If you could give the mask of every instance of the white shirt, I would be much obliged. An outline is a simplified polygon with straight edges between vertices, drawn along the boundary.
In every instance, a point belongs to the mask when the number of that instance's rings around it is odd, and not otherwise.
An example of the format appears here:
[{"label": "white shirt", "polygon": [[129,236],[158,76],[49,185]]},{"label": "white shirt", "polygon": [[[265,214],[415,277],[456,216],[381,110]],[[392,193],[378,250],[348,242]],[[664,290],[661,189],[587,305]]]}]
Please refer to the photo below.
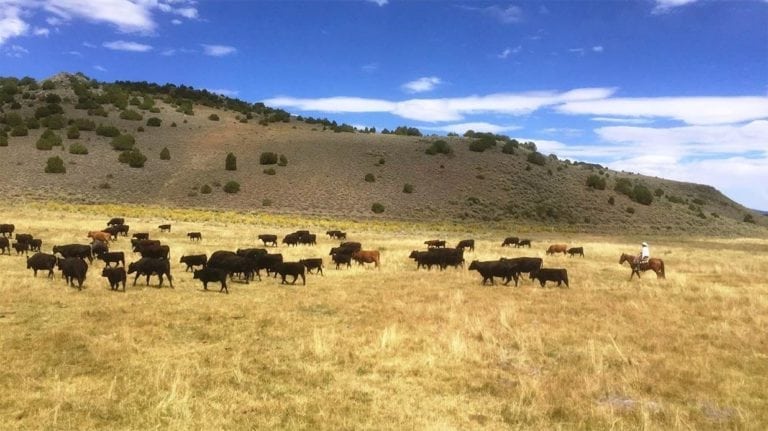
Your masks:
[{"label": "white shirt", "polygon": [[646,245],[644,246],[642,246],[640,255],[641,259],[646,259],[650,257],[649,247]]}]

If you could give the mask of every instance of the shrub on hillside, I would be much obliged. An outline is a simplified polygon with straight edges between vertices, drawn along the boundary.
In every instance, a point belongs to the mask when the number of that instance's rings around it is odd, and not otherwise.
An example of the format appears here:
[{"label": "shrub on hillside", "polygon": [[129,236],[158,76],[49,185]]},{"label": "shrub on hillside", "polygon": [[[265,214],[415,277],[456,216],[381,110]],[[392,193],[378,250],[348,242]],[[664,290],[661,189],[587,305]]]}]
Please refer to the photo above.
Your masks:
[{"label": "shrub on hillside", "polygon": [[588,177],[586,182],[587,186],[599,190],[604,190],[606,187],[606,182],[605,178],[598,175],[593,174]]},{"label": "shrub on hillside", "polygon": [[97,107],[89,109],[88,108],[87,114],[90,116],[94,116],[107,117],[108,113],[107,112],[103,106],[97,106]]},{"label": "shrub on hillside", "polygon": [[270,165],[278,163],[278,159],[279,159],[277,154],[273,152],[263,152],[260,154],[259,163],[262,165]]},{"label": "shrub on hillside", "polygon": [[273,168],[267,168],[263,170],[263,173],[269,175],[274,175],[276,174],[276,170]]},{"label": "shrub on hillside", "polygon": [[61,103],[62,99],[61,98],[58,94],[53,93],[49,93],[47,94],[46,94],[44,99],[46,103],[51,104],[56,104]]},{"label": "shrub on hillside", "polygon": [[626,210],[626,212],[630,214],[634,214],[635,212],[635,208],[633,207],[627,207]]},{"label": "shrub on hillside", "polygon": [[632,193],[632,199],[636,202],[645,205],[650,205],[653,201],[653,196],[651,192],[648,188],[640,184],[634,186]]},{"label": "shrub on hillside", "polygon": [[234,181],[229,181],[224,185],[223,190],[227,193],[238,193],[240,189],[240,185],[238,182]]},{"label": "shrub on hillside", "polygon": [[288,162],[288,160],[286,156],[282,154],[281,154],[279,158],[278,165],[282,167],[287,166]]},{"label": "shrub on hillside", "polygon": [[610,205],[614,205],[615,203],[615,198],[612,196],[610,196],[608,200],[608,202]]},{"label": "shrub on hillside", "polygon": [[167,147],[164,147],[162,151],[161,149],[160,155],[160,159],[163,160],[170,160],[171,158],[170,152]]},{"label": "shrub on hillside", "polygon": [[208,194],[212,193],[212,189],[210,185],[206,184],[204,184],[200,189],[200,193],[203,194]]},{"label": "shrub on hillside", "polygon": [[542,166],[546,165],[547,157],[537,151],[532,151],[527,157],[527,162]]},{"label": "shrub on hillside", "polygon": [[375,176],[371,173],[367,173],[364,178],[365,181],[368,182],[375,182]]},{"label": "shrub on hillside", "polygon": [[142,168],[148,158],[136,148],[135,148],[131,150],[124,151],[119,155],[118,160],[119,162],[128,164],[130,167],[137,168]]},{"label": "shrub on hillside", "polygon": [[44,90],[52,90],[56,88],[56,86],[54,82],[49,80],[47,80],[43,82],[41,88]]},{"label": "shrub on hillside", "polygon": [[220,119],[218,115],[214,113],[209,115],[208,119],[212,121],[219,121]]},{"label": "shrub on hillside", "polygon": [[121,112],[119,117],[122,119],[126,120],[135,121],[139,121],[143,120],[143,116],[138,112],[134,110],[130,109],[126,109]]},{"label": "shrub on hillside", "polygon": [[69,148],[69,152],[70,154],[79,155],[87,155],[88,153],[88,149],[82,144],[78,142],[77,143],[73,143]]},{"label": "shrub on hillside", "polygon": [[96,134],[100,136],[109,137],[116,137],[120,135],[120,131],[115,126],[107,125],[99,125],[96,129]]},{"label": "shrub on hillside", "polygon": [[89,119],[81,118],[73,120],[72,125],[76,127],[81,131],[92,131],[96,129],[96,125],[94,121]]},{"label": "shrub on hillside", "polygon": [[40,128],[40,123],[37,119],[33,117],[28,117],[30,118],[27,118],[25,123],[28,129],[31,130],[35,130]]},{"label": "shrub on hillside", "polygon": [[413,185],[408,183],[405,183],[403,189],[403,193],[409,194],[413,193],[414,189]]},{"label": "shrub on hillside", "polygon": [[135,142],[135,138],[129,134],[120,135],[113,138],[110,144],[114,150],[119,151],[127,151],[133,149]]},{"label": "shrub on hillside", "polygon": [[46,174],[47,173],[66,173],[66,169],[64,165],[64,161],[58,156],[55,156],[48,159],[44,170]]},{"label": "shrub on hillside", "polygon": [[227,154],[225,162],[225,169],[230,171],[234,171],[237,170],[237,161],[236,156],[232,153],[231,152]]},{"label": "shrub on hillside", "polygon": [[28,129],[26,125],[21,124],[16,126],[15,126],[11,129],[10,136],[15,137],[27,136],[28,134]]},{"label": "shrub on hillside", "polygon": [[6,113],[3,118],[3,122],[8,126],[13,127],[24,124],[24,120],[21,115],[15,112]]},{"label": "shrub on hillside", "polygon": [[62,143],[62,139],[55,133],[49,129],[47,129],[41,135],[38,139],[36,143],[36,148],[39,150],[51,150],[53,146],[60,146]]},{"label": "shrub on hillside", "polygon": [[502,153],[507,154],[515,154],[516,150],[517,149],[519,145],[518,145],[517,141],[511,141],[505,143],[502,148]]},{"label": "shrub on hillside", "polygon": [[424,152],[429,155],[444,154],[448,155],[452,153],[452,150],[449,144],[444,140],[435,140]]},{"label": "shrub on hillside", "polygon": [[617,178],[614,188],[615,191],[628,196],[631,197],[632,193],[632,183],[629,179],[623,178]]},{"label": "shrub on hillside", "polygon": [[59,130],[65,127],[66,122],[63,116],[59,114],[55,114],[41,119],[40,124],[44,127],[54,130]]},{"label": "shrub on hillside", "polygon": [[385,207],[380,203],[377,202],[377,203],[372,204],[371,211],[377,214],[383,213],[385,211]]},{"label": "shrub on hillside", "polygon": [[162,123],[162,121],[160,118],[156,117],[152,117],[148,119],[146,125],[150,127],[160,127]]},{"label": "shrub on hillside", "polygon": [[5,132],[1,132],[0,135],[0,147],[7,147],[8,145],[9,140],[7,135]]},{"label": "shrub on hillside", "polygon": [[664,195],[664,191],[660,188],[658,188],[654,191],[654,195],[657,197],[662,197]]},{"label": "shrub on hillside", "polygon": [[743,218],[743,222],[748,223],[752,223],[754,224],[755,222],[754,218],[752,214],[745,214]]},{"label": "shrub on hillside", "polygon": [[487,133],[481,134],[475,134],[473,140],[469,146],[470,151],[478,152],[482,152],[495,146],[496,146],[496,138],[493,134]]},{"label": "shrub on hillside", "polygon": [[80,137],[80,133],[78,128],[74,124],[67,129],[67,131],[66,135],[68,139],[77,139]]}]

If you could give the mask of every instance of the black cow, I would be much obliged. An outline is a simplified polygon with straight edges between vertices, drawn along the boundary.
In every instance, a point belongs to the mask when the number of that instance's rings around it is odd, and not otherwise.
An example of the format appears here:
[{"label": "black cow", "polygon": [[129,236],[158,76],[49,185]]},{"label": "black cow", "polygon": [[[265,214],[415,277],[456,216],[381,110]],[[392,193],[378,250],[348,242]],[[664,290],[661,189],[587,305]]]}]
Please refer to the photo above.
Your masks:
[{"label": "black cow", "polygon": [[346,232],[345,232],[338,230],[330,230],[325,233],[332,239],[337,239],[341,240],[342,239],[346,239]]},{"label": "black cow", "polygon": [[255,267],[256,274],[261,280],[260,273],[260,269],[265,269],[268,275],[272,274],[276,277],[275,269],[277,265],[283,262],[283,255],[278,253],[279,254],[269,254],[259,255],[255,257],[256,266]]},{"label": "black cow", "polygon": [[257,273],[255,260],[244,256],[240,256],[234,253],[226,251],[218,251],[213,253],[207,264],[206,268],[216,268],[224,270],[232,277],[235,273],[242,274],[247,284],[254,277],[254,273]]},{"label": "black cow", "polygon": [[17,254],[18,255],[23,253],[27,256],[28,256],[29,248],[29,244],[25,242],[15,242],[10,246],[16,250]]},{"label": "black cow", "polygon": [[[535,257],[520,257],[518,258],[511,258],[513,259],[501,258],[500,260],[514,265],[514,270],[518,275],[523,273],[527,273],[529,274],[540,269],[543,264],[543,259]],[[517,279],[516,281],[516,287],[517,285]]]},{"label": "black cow", "polygon": [[125,267],[125,259],[124,252],[120,251],[117,252],[105,252],[98,256],[98,258],[105,262],[105,263],[108,268],[113,261],[118,267],[121,262],[123,267]]},{"label": "black cow", "polygon": [[77,280],[78,284],[78,290],[82,290],[82,285],[86,277],[88,265],[84,260],[78,257],[68,257],[61,259],[57,259],[58,268],[62,271],[62,275],[66,280],[69,286],[74,286],[74,280]]},{"label": "black cow", "polygon": [[190,240],[196,240],[200,241],[202,239],[202,235],[201,232],[191,232],[187,233],[187,237],[188,236]]},{"label": "black cow", "polygon": [[17,232],[16,237],[17,242],[22,243],[30,243],[33,239],[33,235],[29,234],[18,234]]},{"label": "black cow", "polygon": [[167,245],[151,245],[142,247],[138,250],[142,258],[160,258],[168,260],[170,259],[170,247]]},{"label": "black cow", "polygon": [[119,284],[122,283],[124,293],[126,289],[126,281],[127,277],[126,272],[124,267],[117,267],[113,268],[109,267],[105,267],[102,271],[102,277],[106,277],[109,282],[111,290],[115,291],[119,290]]},{"label": "black cow", "polygon": [[346,264],[349,269],[351,267],[352,253],[338,253],[332,254],[332,261],[336,264],[336,269],[340,269],[340,265]]},{"label": "black cow", "polygon": [[4,238],[8,233],[8,236],[12,236],[13,233],[16,227],[12,224],[0,224],[0,235],[1,233]]},{"label": "black cow", "polygon": [[572,247],[567,250],[567,252],[570,258],[576,255],[581,255],[579,256],[584,257],[584,252],[583,247]]},{"label": "black cow", "polygon": [[110,234],[112,241],[117,240],[117,236],[119,235],[121,231],[120,226],[122,225],[119,225],[115,226],[110,226],[106,228],[101,230],[101,232],[104,232]]},{"label": "black cow", "polygon": [[124,224],[119,226],[119,231],[122,236],[127,236],[128,232],[129,232],[130,226],[126,224]]},{"label": "black cow", "polygon": [[171,224],[163,224],[158,226],[161,232],[171,232]]},{"label": "black cow", "polygon": [[27,258],[27,269],[32,269],[36,278],[37,270],[48,270],[49,272],[48,277],[51,278],[54,276],[54,268],[57,262],[57,258],[51,254],[41,253],[37,253],[32,256]]},{"label": "black cow", "polygon": [[199,279],[203,284],[205,290],[207,290],[207,284],[210,282],[221,282],[221,287],[220,292],[224,292],[228,294],[228,290],[226,282],[228,273],[225,269],[217,268],[212,268],[204,268],[200,270],[195,270],[193,274],[193,279]]},{"label": "black cow", "polygon": [[91,244],[92,255],[98,257],[105,253],[109,251],[109,248],[107,243],[103,241],[98,240],[94,240]]},{"label": "black cow", "polygon": [[42,240],[40,239],[32,239],[29,243],[30,250],[34,252],[40,252],[41,250],[42,244]]},{"label": "black cow", "polygon": [[265,247],[269,244],[271,244],[276,247],[277,247],[277,235],[269,234],[260,234],[259,236],[258,234],[258,239],[262,241]]},{"label": "black cow", "polygon": [[285,236],[282,241],[283,244],[287,244],[289,246],[294,246],[298,245],[299,241],[299,235],[295,234],[296,233],[292,233]]},{"label": "black cow", "polygon": [[532,279],[538,279],[542,288],[545,286],[546,281],[555,281],[558,283],[557,285],[559,288],[563,282],[567,288],[569,286],[568,279],[567,270],[563,268],[542,268],[538,270],[531,272],[530,277]]},{"label": "black cow", "polygon": [[424,266],[426,268],[431,271],[431,267],[435,265],[440,266],[440,256],[430,251],[421,251],[413,250],[408,257],[413,259],[417,264],[417,270]]},{"label": "black cow", "polygon": [[347,248],[352,250],[352,252],[359,251],[363,248],[360,242],[343,242],[339,244],[341,248],[342,247]]},{"label": "black cow", "polygon": [[520,248],[524,246],[526,246],[529,248],[531,248],[531,240],[529,239],[521,239],[515,246],[516,248]]},{"label": "black cow", "polygon": [[3,254],[7,252],[10,256],[10,243],[8,239],[9,238],[2,236],[4,237],[0,237],[0,250],[2,250],[2,254]]},{"label": "black cow", "polygon": [[445,240],[428,240],[423,243],[430,249],[435,248],[443,248],[447,245]]},{"label": "black cow", "polygon": [[316,234],[307,234],[305,235],[300,235],[298,238],[298,243],[304,245],[316,245]]},{"label": "black cow", "polygon": [[157,275],[159,278],[159,287],[162,287],[163,281],[163,275],[166,275],[169,281],[170,287],[173,288],[172,277],[170,271],[170,263],[167,259],[143,257],[135,262],[129,263],[127,274],[137,273],[133,283],[134,287],[138,278],[142,275],[146,275],[146,279],[147,287],[149,284],[149,279],[151,275]]},{"label": "black cow", "polygon": [[507,246],[516,245],[519,243],[519,238],[517,237],[508,237],[504,239],[501,245],[503,247]]},{"label": "black cow", "polygon": [[138,239],[131,239],[132,249],[133,252],[139,252],[143,248],[149,246],[160,246],[161,244],[160,240]]},{"label": "black cow", "polygon": [[462,240],[457,244],[456,249],[462,249],[469,248],[470,252],[475,250],[475,243],[474,239],[465,239],[467,240]]},{"label": "black cow", "polygon": [[284,262],[276,265],[276,273],[281,275],[281,284],[288,284],[286,280],[286,276],[289,275],[293,276],[293,281],[289,284],[295,284],[296,280],[300,277],[302,278],[302,284],[306,286],[305,273],[305,267],[302,263],[298,262]]},{"label": "black cow", "polygon": [[482,283],[484,285],[486,281],[490,281],[491,286],[494,284],[493,277],[499,277],[505,279],[504,285],[507,285],[511,279],[514,279],[517,286],[518,273],[515,272],[514,265],[506,261],[499,260],[495,261],[487,261],[481,262],[476,260],[471,262],[468,270],[477,270],[483,278]]},{"label": "black cow", "polygon": [[76,257],[82,259],[88,259],[89,263],[91,263],[93,259],[92,249],[90,245],[72,244],[67,244],[69,245],[55,246],[53,248],[53,252],[54,254],[58,253],[65,258]]},{"label": "black cow", "polygon": [[143,232],[141,233],[134,233],[131,237],[137,240],[148,240],[149,238],[149,233]]},{"label": "black cow", "polygon": [[119,217],[115,217],[115,218],[110,219],[108,223],[106,224],[109,226],[119,226],[124,224],[124,218]]},{"label": "black cow", "polygon": [[247,248],[245,249],[237,249],[236,252],[237,256],[247,257],[255,259],[258,256],[269,254],[266,249],[258,248]]},{"label": "black cow", "polygon": [[194,270],[194,266],[202,266],[202,268],[206,268],[207,264],[207,257],[204,253],[200,255],[188,255],[180,257],[180,263],[183,263],[187,265],[185,272],[192,270]]},{"label": "black cow", "polygon": [[298,261],[303,264],[307,268],[307,273],[311,274],[312,270],[316,270],[319,274],[323,275],[323,262],[322,258],[311,258],[307,259],[302,259]]}]

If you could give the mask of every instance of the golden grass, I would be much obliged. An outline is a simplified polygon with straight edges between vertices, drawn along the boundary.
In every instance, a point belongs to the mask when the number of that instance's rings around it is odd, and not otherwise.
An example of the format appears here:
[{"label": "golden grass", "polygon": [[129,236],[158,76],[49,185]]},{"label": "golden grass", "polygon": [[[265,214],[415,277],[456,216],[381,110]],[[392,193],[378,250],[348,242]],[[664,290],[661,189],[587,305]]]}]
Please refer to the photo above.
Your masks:
[{"label": "golden grass", "polygon": [[[86,242],[85,232],[104,225],[108,217],[125,215],[132,231],[147,231],[171,245],[175,289],[157,289],[157,278],[116,294],[99,275],[102,263],[94,263],[81,293],[59,279],[33,278],[22,257],[0,255],[0,429],[404,429],[608,428],[625,429],[764,429],[768,423],[768,262],[766,238],[710,239],[684,238],[651,240],[652,254],[665,260],[668,280],[657,280],[652,273],[629,282],[629,268],[617,265],[620,252],[635,252],[641,239],[533,232],[533,249],[501,249],[499,243],[510,232],[461,230],[456,226],[427,227],[378,221],[370,229],[351,221],[168,209],[164,218],[158,208],[85,207],[38,204],[6,211],[2,219],[44,240],[44,250],[65,242]],[[326,269],[325,277],[308,275],[307,286],[282,286],[272,278],[248,285],[232,282],[229,295],[204,290],[177,262],[181,254],[256,246],[257,233],[286,233],[304,226],[321,235],[329,228],[347,228],[351,239],[382,251],[382,268]],[[463,270],[417,271],[407,252],[436,236],[454,242],[469,236],[477,240],[477,253],[467,253],[467,260],[529,255],[544,257],[546,266],[568,268],[571,289],[541,288],[525,279],[519,287],[481,287],[478,273]],[[334,242],[324,237],[317,247],[277,248],[289,259],[326,256]],[[551,240],[585,247],[586,258],[545,257],[544,250]],[[202,231],[201,244],[188,242],[186,231]],[[165,221],[174,225],[172,234],[160,234],[156,226]],[[128,250],[128,239],[120,239],[112,248]]]}]

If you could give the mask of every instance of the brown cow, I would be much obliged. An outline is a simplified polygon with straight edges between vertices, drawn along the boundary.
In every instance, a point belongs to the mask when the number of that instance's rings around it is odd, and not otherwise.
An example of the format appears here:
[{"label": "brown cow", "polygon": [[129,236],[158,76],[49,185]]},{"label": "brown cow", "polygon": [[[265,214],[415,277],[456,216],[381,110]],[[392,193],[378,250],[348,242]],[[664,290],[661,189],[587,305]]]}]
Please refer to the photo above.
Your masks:
[{"label": "brown cow", "polygon": [[567,252],[568,246],[565,244],[552,244],[554,245],[550,245],[546,252],[547,255],[553,255],[557,253],[562,253],[565,255]]},{"label": "brown cow", "polygon": [[107,232],[97,231],[90,231],[87,233],[87,237],[96,240],[102,241],[106,243],[112,238],[111,234]]},{"label": "brown cow", "polygon": [[351,257],[361,265],[365,263],[374,263],[375,267],[379,267],[380,261],[380,252],[377,250],[359,250],[352,253]]}]

